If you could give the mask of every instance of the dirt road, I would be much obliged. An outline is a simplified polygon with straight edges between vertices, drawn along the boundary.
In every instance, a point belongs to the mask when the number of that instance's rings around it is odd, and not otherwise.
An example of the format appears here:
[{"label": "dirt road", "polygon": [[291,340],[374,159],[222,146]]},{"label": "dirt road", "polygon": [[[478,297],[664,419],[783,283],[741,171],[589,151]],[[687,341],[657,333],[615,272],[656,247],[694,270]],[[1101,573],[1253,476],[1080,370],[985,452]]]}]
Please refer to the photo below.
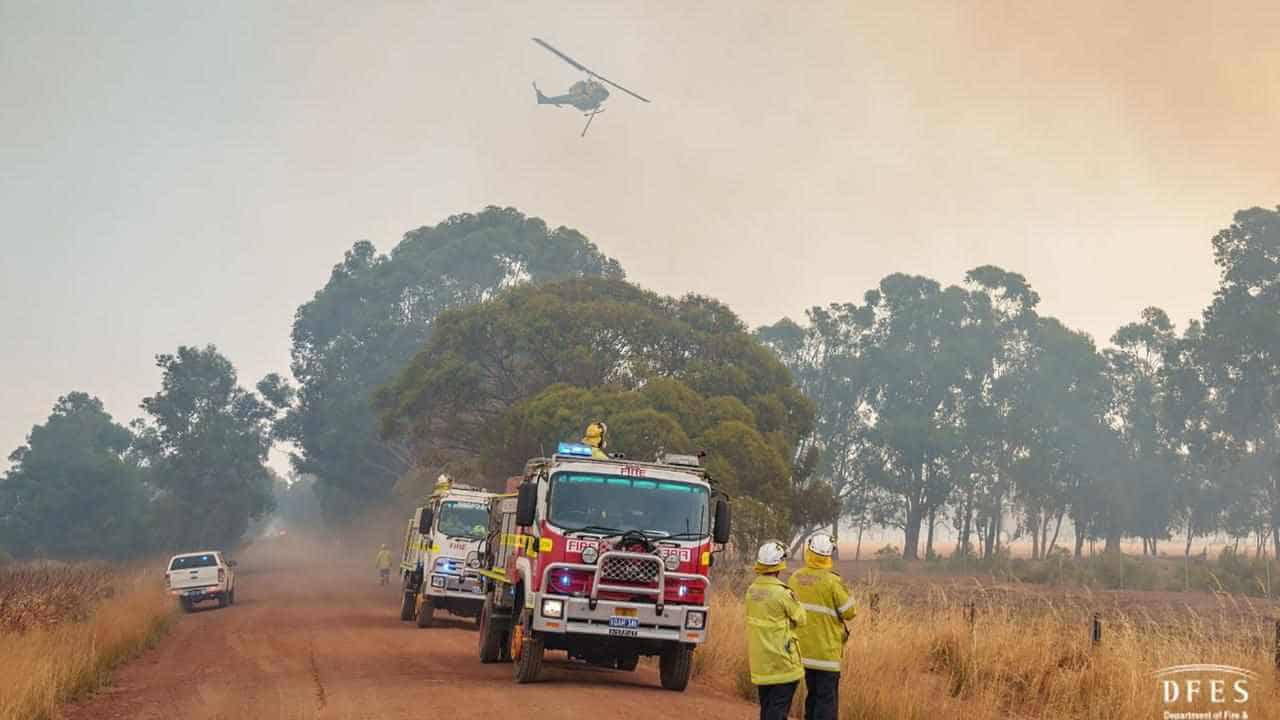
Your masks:
[{"label": "dirt road", "polygon": [[116,672],[112,684],[83,703],[65,709],[66,720],[138,719],[249,720],[392,718],[500,718],[519,706],[520,716],[634,720],[659,718],[750,718],[758,711],[739,699],[699,686],[696,679],[684,694],[661,690],[652,666],[631,673],[569,665],[562,652],[549,653],[541,683],[516,686],[508,664],[482,665],[476,657],[476,635],[471,621],[450,619],[428,630],[398,621],[398,587],[378,587],[369,568],[349,565],[325,573],[320,565],[288,561],[285,553],[260,548],[242,557],[235,606],[183,615],[161,645]]}]

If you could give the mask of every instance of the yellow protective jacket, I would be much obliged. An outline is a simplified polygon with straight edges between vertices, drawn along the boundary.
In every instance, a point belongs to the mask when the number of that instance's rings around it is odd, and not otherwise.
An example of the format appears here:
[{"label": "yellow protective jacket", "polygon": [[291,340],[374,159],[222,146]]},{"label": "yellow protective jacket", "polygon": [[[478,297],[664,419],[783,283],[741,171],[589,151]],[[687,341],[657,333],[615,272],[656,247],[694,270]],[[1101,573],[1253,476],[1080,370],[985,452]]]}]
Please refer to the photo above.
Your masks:
[{"label": "yellow protective jacket", "polygon": [[392,565],[392,557],[390,551],[383,549],[378,552],[376,559],[377,570],[389,570]]},{"label": "yellow protective jacket", "polygon": [[807,623],[797,631],[804,668],[840,673],[844,644],[849,634],[844,622],[853,619],[857,613],[854,603],[839,575],[830,570],[808,566],[795,571],[789,579],[789,586],[806,613]]},{"label": "yellow protective jacket", "polygon": [[802,678],[804,673],[795,629],[805,624],[806,614],[789,588],[775,575],[760,575],[749,587],[746,594],[747,641],[751,680],[754,685],[772,685],[793,682]]}]

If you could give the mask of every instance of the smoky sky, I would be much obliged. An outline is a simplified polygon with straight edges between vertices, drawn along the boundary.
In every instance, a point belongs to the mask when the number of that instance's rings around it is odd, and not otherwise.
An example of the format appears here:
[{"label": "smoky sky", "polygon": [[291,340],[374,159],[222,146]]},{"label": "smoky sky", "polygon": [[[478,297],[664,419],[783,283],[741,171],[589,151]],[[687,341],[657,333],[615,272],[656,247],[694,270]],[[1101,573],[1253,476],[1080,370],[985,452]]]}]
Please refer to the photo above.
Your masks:
[{"label": "smoky sky", "polygon": [[[60,395],[77,388],[101,396],[119,421],[137,416],[137,402],[159,386],[153,356],[185,344],[215,343],[236,363],[244,383],[287,368],[290,321],[354,240],[368,239],[386,251],[409,229],[496,203],[579,229],[624,264],[632,280],[663,293],[717,296],[755,326],[824,303],[857,300],[887,273],[904,271],[958,283],[969,268],[988,262],[1024,273],[1043,297],[1042,310],[1102,341],[1147,305],[1163,306],[1180,324],[1199,314],[1216,286],[1209,241],[1238,208],[1280,204],[1280,3],[1264,2],[489,3],[81,3],[0,1],[0,335],[3,339],[0,450],[15,448]],[[547,91],[563,89],[582,76],[528,40],[543,37],[588,66],[654,100],[648,106],[616,93],[583,140],[579,113],[534,105],[531,81]]]}]

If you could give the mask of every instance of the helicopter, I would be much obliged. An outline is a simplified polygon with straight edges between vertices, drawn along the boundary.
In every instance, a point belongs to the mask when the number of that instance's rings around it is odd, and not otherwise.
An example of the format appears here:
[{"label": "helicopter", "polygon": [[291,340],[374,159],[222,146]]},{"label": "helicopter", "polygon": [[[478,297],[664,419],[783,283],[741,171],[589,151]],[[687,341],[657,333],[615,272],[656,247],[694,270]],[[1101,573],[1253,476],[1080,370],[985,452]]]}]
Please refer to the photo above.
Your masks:
[{"label": "helicopter", "polygon": [[538,104],[550,104],[559,107],[569,105],[583,112],[587,121],[579,137],[585,136],[594,117],[604,111],[603,104],[610,94],[604,83],[612,86],[644,102],[649,103],[648,99],[624,87],[605,78],[574,60],[543,40],[535,37],[533,41],[587,75],[586,79],[574,83],[565,94],[547,97],[538,89],[537,84],[533,83]]}]

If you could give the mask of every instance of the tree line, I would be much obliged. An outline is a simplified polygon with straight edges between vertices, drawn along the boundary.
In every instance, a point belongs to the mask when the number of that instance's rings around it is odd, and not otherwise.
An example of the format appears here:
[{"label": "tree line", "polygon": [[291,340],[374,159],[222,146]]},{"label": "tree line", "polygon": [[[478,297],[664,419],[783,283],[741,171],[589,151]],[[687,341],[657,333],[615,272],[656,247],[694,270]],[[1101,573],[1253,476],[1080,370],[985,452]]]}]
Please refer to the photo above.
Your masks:
[{"label": "tree line", "polygon": [[[297,309],[292,332],[292,383],[273,373],[250,390],[240,387],[232,364],[211,346],[158,356],[163,387],[142,402],[143,417],[123,427],[86,393],[69,393],[11,456],[12,467],[0,482],[0,546],[17,556],[125,555],[143,548],[232,544],[279,503],[286,513],[319,512],[332,524],[425,487],[440,470],[492,487],[556,441],[573,438],[590,419],[608,422],[615,448],[638,458],[666,451],[708,450],[708,469],[734,496],[738,540],[744,544],[828,525],[901,527],[907,558],[930,552],[937,527],[953,526],[963,552],[991,556],[1010,532],[1031,537],[1038,556],[1060,546],[1064,522],[1074,528],[1074,552],[1090,537],[1115,550],[1123,537],[1140,537],[1150,552],[1178,530],[1190,539],[1219,532],[1258,538],[1276,533],[1280,342],[1280,232],[1276,211],[1244,210],[1212,242],[1223,281],[1203,317],[1178,334],[1166,314],[1153,307],[1114,334],[1110,348],[1037,312],[1038,297],[1025,277],[993,266],[975,267],[958,287],[907,274],[890,275],[856,302],[811,309],[803,323],[784,320],[752,332],[725,304],[700,296],[664,297],[627,283],[622,267],[579,233],[506,208],[491,208],[411,231],[387,254],[365,241],[354,243],[313,297]],[[283,484],[265,465],[274,442],[290,448],[293,471],[306,483]]]},{"label": "tree line", "polygon": [[934,529],[948,524],[958,537],[957,554],[993,555],[1006,535],[1029,538],[1036,558],[1058,549],[1064,519],[1074,528],[1073,554],[1080,557],[1086,540],[1101,541],[1106,551],[1118,551],[1123,538],[1140,539],[1145,553],[1156,554],[1160,543],[1180,535],[1189,554],[1195,538],[1222,533],[1237,539],[1253,538],[1258,553],[1280,544],[1280,250],[1280,211],[1255,208],[1236,213],[1234,222],[1211,240],[1220,281],[1209,306],[1180,332],[1162,309],[1149,307],[1110,337],[1111,346],[1100,350],[1090,337],[1036,311],[1040,299],[1024,276],[989,265],[970,270],[961,285],[945,287],[926,277],[890,274],[859,301],[810,309],[803,324],[784,319],[756,333],[784,359],[805,394],[816,402],[815,432],[803,441],[822,458],[812,481],[830,484],[839,500],[841,519],[859,530],[873,525],[903,529],[905,559],[934,553]]},{"label": "tree line", "polygon": [[232,545],[254,521],[273,509],[272,473],[265,465],[279,406],[287,402],[279,376],[267,376],[253,391],[241,387],[231,362],[214,347],[182,347],[173,354],[161,354],[155,359],[162,374],[161,389],[140,401],[144,415],[125,426],[115,421],[97,398],[76,390],[58,399],[46,421],[33,427],[25,443],[9,456],[12,466],[0,482],[0,551],[14,556],[68,559],[125,558],[155,549],[223,547]]}]

